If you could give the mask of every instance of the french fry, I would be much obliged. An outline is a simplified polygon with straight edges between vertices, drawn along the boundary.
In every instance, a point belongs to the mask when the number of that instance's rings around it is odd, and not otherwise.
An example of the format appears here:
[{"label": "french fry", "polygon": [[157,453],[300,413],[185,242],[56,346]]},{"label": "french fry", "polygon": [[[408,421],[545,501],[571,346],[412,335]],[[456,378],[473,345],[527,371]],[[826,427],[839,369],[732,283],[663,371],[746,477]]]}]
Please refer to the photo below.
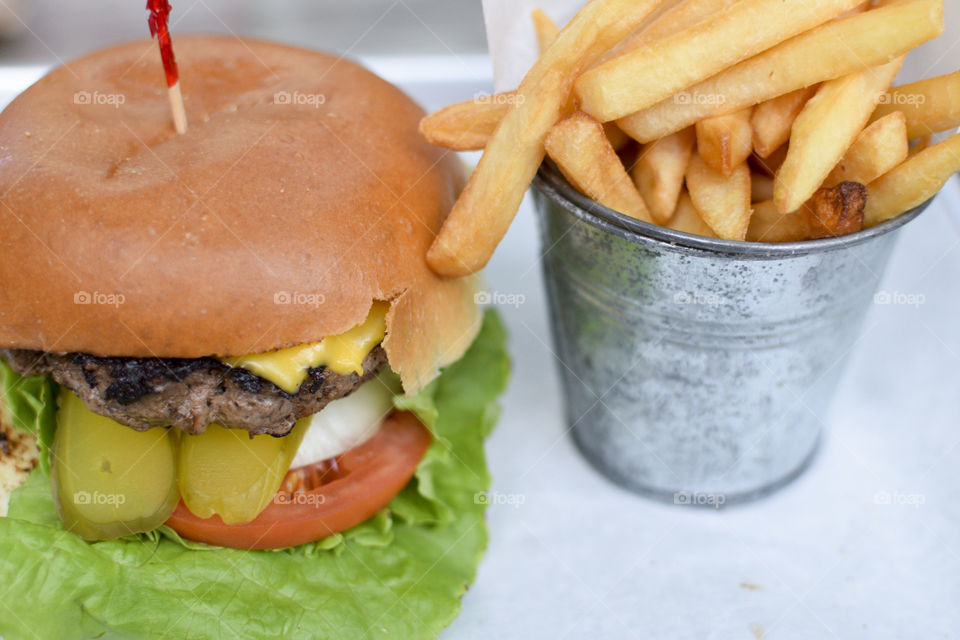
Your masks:
[{"label": "french fry", "polygon": [[902,0],[896,3],[830,22],[791,39],[649,108],[618,120],[620,127],[633,138],[643,143],[661,138],[705,118],[730,113],[805,87],[887,63],[923,43],[941,34],[943,30],[943,0]]},{"label": "french fry", "polygon": [[613,122],[610,122],[603,125],[605,133],[612,147],[617,151],[624,149],[627,145],[631,143],[632,139],[628,136]]},{"label": "french fry", "polygon": [[773,178],[764,173],[754,173],[751,174],[751,199],[752,203],[764,202],[773,198],[774,184]]},{"label": "french fry", "polygon": [[814,195],[801,209],[806,225],[806,238],[812,239],[836,237],[857,232],[863,229],[865,204],[867,197],[867,191],[864,185],[852,182],[843,182],[831,188],[821,188]]},{"label": "french fry", "polygon": [[710,168],[698,154],[693,154],[687,170],[686,183],[692,201],[701,217],[720,238],[731,240],[743,240],[746,236],[749,224],[751,211],[750,202],[751,198],[750,171],[745,162],[736,168],[730,177],[726,177]]},{"label": "french fry", "polygon": [[771,177],[774,178],[782,165],[789,150],[789,144],[784,144],[772,153],[767,158],[761,158],[757,153],[751,156],[750,161],[754,166]]},{"label": "french fry", "polygon": [[777,243],[802,241],[815,238],[833,237],[858,231],[862,228],[866,190],[861,184],[843,183],[831,189],[822,188],[802,207],[796,211],[785,214],[778,212],[772,200],[755,203],[747,235],[747,241]]},{"label": "french fry", "polygon": [[756,242],[796,242],[810,239],[835,237],[860,231],[863,226],[866,197],[866,188],[859,183],[844,182],[832,188],[821,188],[797,211],[781,214],[772,201],[765,201],[755,205],[746,240]]},{"label": "french fry", "polygon": [[819,25],[858,5],[862,0],[808,0],[791,4],[789,18],[784,20],[784,0],[741,0],[725,10],[714,13],[704,20],[669,37],[658,40],[607,61],[583,74],[575,83],[575,93],[583,110],[601,121],[617,119],[654,105],[680,91],[712,76],[726,68]]},{"label": "french fry", "polygon": [[[514,104],[516,92],[505,92],[452,105],[426,117],[421,124],[421,131],[426,139],[433,144],[459,151],[482,150],[504,115]],[[696,23],[715,12],[740,0],[688,0],[677,4],[657,17],[648,28],[628,37],[624,42],[624,52],[648,42],[670,36]],[[532,14],[542,52],[555,34],[556,26],[542,10],[536,9]],[[626,143],[618,127],[613,133],[608,127],[612,144],[619,151]],[[789,137],[789,126],[792,122],[792,117],[785,127],[781,119],[782,143]],[[762,118],[766,110],[760,105],[753,118]],[[774,104],[788,97],[784,96],[770,101]],[[812,88],[795,93],[811,92],[816,89]],[[758,152],[765,157],[764,152],[757,148]],[[795,109],[798,113],[802,103]],[[769,127],[775,126],[772,120]],[[771,112],[771,118],[777,117]]]},{"label": "french fry", "polygon": [[865,215],[865,226],[870,227],[897,216],[921,204],[935,195],[954,174],[960,171],[960,134],[956,134],[946,140],[923,150],[867,186],[868,196]]},{"label": "french fry", "polygon": [[[858,6],[840,15],[839,18],[845,18],[855,14],[860,13],[869,9],[874,4],[872,0],[866,0]],[[876,3],[879,7],[880,2]]]},{"label": "french fry", "polygon": [[728,115],[709,118],[696,123],[697,150],[708,166],[726,176],[731,175],[734,170],[746,161],[752,150],[751,109],[748,108]]},{"label": "french fry", "polygon": [[679,197],[676,210],[665,226],[671,229],[695,235],[710,237],[717,237],[713,231],[702,219],[693,204],[688,193],[684,192]]},{"label": "french fry", "polygon": [[653,19],[645,29],[640,30],[629,36],[614,50],[617,56],[637,49],[645,44],[671,36],[692,26],[720,10],[732,5],[740,0],[684,0],[662,12]]},{"label": "french fry", "polygon": [[584,113],[577,112],[554,126],[546,138],[545,147],[548,155],[557,165],[570,183],[582,193],[609,208],[646,222],[652,222],[642,198],[605,134],[603,125]]},{"label": "french fry", "polygon": [[517,104],[503,118],[487,145],[478,165],[428,251],[427,262],[436,273],[449,277],[466,276],[483,268],[508,229],[544,156],[544,139],[560,118],[569,100],[574,78],[638,25],[659,5],[662,0],[592,0],[580,10],[561,32],[551,47],[530,69],[517,91]]},{"label": "french fry", "polygon": [[[419,128],[422,137],[432,144],[456,151],[475,151],[484,149],[505,114],[511,110],[516,101],[516,91],[511,91],[481,97],[448,106],[423,118],[420,123]],[[613,121],[604,125],[611,143],[618,151],[624,148],[632,139],[623,132]]]},{"label": "french fry", "polygon": [[457,151],[483,150],[502,119],[513,107],[516,101],[516,92],[508,92],[453,104],[423,118],[419,126],[420,135],[429,143]]},{"label": "french fry", "polygon": [[695,142],[695,135],[692,127],[644,146],[631,172],[631,176],[639,189],[651,216],[657,224],[665,225],[674,213],[683,186],[685,174]]},{"label": "french fry", "polygon": [[851,146],[868,121],[878,99],[891,85],[903,62],[902,56],[889,63],[824,83],[813,98],[808,102],[794,123],[787,156],[776,177],[774,200],[781,214],[796,210],[811,198]]},{"label": "french fry", "polygon": [[818,86],[799,89],[759,104],[754,110],[751,119],[752,132],[754,149],[760,157],[765,158],[788,141],[794,121],[809,99],[815,94]]},{"label": "french fry", "polygon": [[[493,95],[466,101],[449,106],[423,118],[419,126],[422,137],[432,144],[453,150],[462,151],[482,150],[491,137],[505,114],[512,108],[516,100],[516,92],[504,92]],[[535,29],[541,56],[560,33],[558,27],[541,9],[535,9],[531,14]]]},{"label": "french fry", "polygon": [[933,144],[933,138],[932,134],[928,134],[911,143],[909,155],[914,155],[924,150]]},{"label": "french fry", "polygon": [[846,181],[867,185],[906,160],[909,154],[909,144],[907,136],[906,118],[902,112],[895,111],[875,121],[860,133],[856,140],[825,181],[824,186],[830,187]]},{"label": "french fry", "polygon": [[[470,151],[483,150],[505,114],[511,110],[517,99],[515,90],[481,97],[448,106],[423,118],[420,123],[419,128],[422,137],[432,144],[456,151]],[[631,140],[613,121],[604,125],[611,143],[618,151],[625,147]]]},{"label": "french fry", "polygon": [[[423,118],[420,124],[421,135],[432,144],[458,151],[483,150],[504,115],[510,110],[515,101],[515,92],[504,92],[478,99],[470,100],[448,106]],[[559,28],[545,12],[538,8],[531,13],[541,56],[558,36]],[[606,129],[612,145],[618,150],[626,146],[629,138],[613,123],[606,123]],[[716,3],[716,0],[694,0],[703,4]],[[728,4],[737,0],[722,0]],[[662,26],[656,32],[663,32]]]},{"label": "french fry", "polygon": [[903,112],[906,117],[907,133],[911,140],[960,127],[960,70],[951,74],[924,80],[894,88],[884,96],[874,115],[875,120],[897,111]]},{"label": "french fry", "polygon": [[[502,119],[516,102],[516,91],[510,91],[477,98],[448,106],[423,118],[420,123],[419,129],[423,138],[432,144],[458,151],[472,151],[484,149]],[[541,56],[559,33],[558,26],[540,9],[535,9],[531,14],[535,29]]]},{"label": "french fry", "polygon": [[552,19],[544,13],[541,9],[537,8],[531,14],[535,29],[539,48],[541,55],[546,51],[556,38],[559,33],[559,29]]},{"label": "french fry", "polygon": [[798,212],[783,214],[778,212],[773,201],[769,200],[754,205],[746,238],[746,241],[775,243],[796,242],[806,240],[806,223],[802,214]]}]

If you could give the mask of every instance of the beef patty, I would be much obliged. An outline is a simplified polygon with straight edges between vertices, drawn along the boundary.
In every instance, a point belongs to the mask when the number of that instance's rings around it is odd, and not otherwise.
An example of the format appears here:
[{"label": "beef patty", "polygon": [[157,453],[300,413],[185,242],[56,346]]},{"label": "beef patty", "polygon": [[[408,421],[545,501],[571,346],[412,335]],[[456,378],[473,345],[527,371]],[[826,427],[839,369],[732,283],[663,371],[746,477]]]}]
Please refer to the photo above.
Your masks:
[{"label": "beef patty", "polygon": [[386,354],[378,345],[363,361],[363,374],[340,375],[324,367],[309,369],[307,378],[296,394],[287,393],[272,383],[241,368],[232,368],[213,358],[176,359],[103,357],[72,353],[63,354],[24,350],[0,350],[0,354],[20,375],[47,375],[79,396],[92,411],[141,431],[157,426],[175,426],[190,434],[203,433],[209,423],[216,422],[228,427],[246,429],[253,435],[266,433],[276,436],[286,435],[298,419],[318,412],[331,401],[349,394],[361,384],[376,376],[386,363]]}]

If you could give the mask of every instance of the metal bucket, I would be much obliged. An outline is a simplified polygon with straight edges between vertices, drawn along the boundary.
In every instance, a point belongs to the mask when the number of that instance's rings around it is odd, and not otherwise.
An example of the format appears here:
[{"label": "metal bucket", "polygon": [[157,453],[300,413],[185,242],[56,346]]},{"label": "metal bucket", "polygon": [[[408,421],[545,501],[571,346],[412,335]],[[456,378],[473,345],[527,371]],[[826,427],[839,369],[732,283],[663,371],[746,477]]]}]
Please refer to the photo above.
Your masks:
[{"label": "metal bucket", "polygon": [[596,468],[621,486],[675,503],[716,507],[759,497],[797,477],[814,457],[827,409],[888,262],[900,227],[916,217],[926,205],[868,230],[838,238],[786,244],[746,243],[703,238],[638,221],[606,208],[575,191],[551,164],[544,164],[534,184],[544,255],[543,264],[559,370],[564,387],[567,419],[577,446]]}]

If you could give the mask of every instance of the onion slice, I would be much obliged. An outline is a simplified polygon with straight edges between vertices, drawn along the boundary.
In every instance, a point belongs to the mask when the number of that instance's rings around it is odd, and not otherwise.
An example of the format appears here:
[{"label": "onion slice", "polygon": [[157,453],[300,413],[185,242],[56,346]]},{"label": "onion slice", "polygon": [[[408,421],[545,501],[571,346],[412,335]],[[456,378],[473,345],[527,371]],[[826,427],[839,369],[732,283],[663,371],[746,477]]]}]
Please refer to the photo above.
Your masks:
[{"label": "onion slice", "polygon": [[322,410],[310,418],[311,422],[290,468],[295,469],[335,457],[369,440],[379,429],[383,421],[393,409],[393,398],[400,392],[392,380],[393,376],[381,375],[363,384],[348,396],[332,401]]}]

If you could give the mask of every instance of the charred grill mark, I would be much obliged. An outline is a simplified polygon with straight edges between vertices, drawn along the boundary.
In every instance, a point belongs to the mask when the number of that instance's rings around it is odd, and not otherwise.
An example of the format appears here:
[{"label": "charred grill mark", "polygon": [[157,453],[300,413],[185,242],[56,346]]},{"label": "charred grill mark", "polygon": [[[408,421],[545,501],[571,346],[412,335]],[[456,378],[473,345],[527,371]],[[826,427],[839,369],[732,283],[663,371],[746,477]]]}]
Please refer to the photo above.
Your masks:
[{"label": "charred grill mark", "polygon": [[294,397],[271,383],[250,372],[245,369],[240,368],[228,369],[228,374],[238,386],[245,392],[254,394],[260,393],[265,384],[270,385],[275,391],[290,397]]}]

